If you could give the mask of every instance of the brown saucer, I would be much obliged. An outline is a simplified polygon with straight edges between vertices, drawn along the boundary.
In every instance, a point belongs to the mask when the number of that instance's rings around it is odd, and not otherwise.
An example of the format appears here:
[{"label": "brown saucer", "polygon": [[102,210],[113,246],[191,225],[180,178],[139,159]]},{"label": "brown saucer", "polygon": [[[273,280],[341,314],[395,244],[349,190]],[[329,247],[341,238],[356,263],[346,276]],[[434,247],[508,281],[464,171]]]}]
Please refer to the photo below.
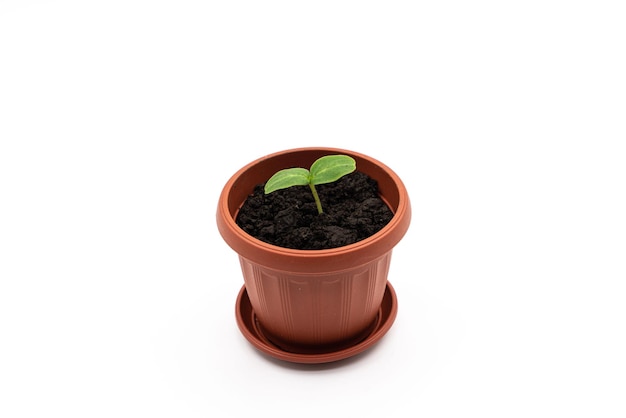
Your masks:
[{"label": "brown saucer", "polygon": [[270,342],[263,334],[260,328],[255,314],[249,300],[245,285],[241,289],[236,300],[236,316],[238,327],[246,339],[257,349],[275,358],[289,362],[315,364],[326,363],[346,359],[362,352],[371,347],[383,337],[391,327],[397,314],[397,300],[395,292],[389,281],[388,283],[378,315],[375,326],[372,331],[364,340],[350,347],[330,352],[326,351],[318,353],[313,352],[301,353],[287,352]]}]

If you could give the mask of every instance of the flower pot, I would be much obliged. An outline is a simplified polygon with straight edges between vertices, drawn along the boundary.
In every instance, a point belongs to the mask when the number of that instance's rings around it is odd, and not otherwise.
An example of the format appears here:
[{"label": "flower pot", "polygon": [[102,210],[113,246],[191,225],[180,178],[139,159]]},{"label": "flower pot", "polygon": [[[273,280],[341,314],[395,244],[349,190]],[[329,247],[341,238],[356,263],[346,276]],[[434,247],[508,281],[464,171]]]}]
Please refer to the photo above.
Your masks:
[{"label": "flower pot", "polygon": [[[394,321],[397,309],[395,292],[387,280],[392,250],[405,234],[410,224],[411,212],[407,190],[398,176],[389,168],[377,160],[356,152],[334,148],[298,148],[268,155],[250,163],[234,174],[225,185],[219,199],[217,211],[217,225],[223,239],[239,256],[244,281],[244,285],[237,299],[236,314],[238,325],[244,336],[257,348],[274,357],[289,361],[304,363],[317,363],[337,360],[351,356],[368,348],[382,337]],[[317,158],[330,154],[345,154],[355,158],[358,169],[377,181],[380,196],[394,213],[390,222],[377,233],[356,243],[333,249],[317,250],[300,250],[283,248],[263,242],[246,233],[235,222],[238,210],[256,185],[265,182],[278,170],[294,166],[309,167]]]}]

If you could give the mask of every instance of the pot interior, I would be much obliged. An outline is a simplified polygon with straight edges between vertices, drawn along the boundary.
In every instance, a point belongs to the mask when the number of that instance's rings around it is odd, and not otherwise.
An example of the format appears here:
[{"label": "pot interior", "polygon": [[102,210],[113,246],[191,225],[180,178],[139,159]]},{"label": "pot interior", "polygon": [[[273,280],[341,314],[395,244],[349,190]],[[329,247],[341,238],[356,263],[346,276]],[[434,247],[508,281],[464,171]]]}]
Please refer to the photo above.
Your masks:
[{"label": "pot interior", "polygon": [[300,149],[274,154],[255,161],[241,169],[239,173],[234,176],[235,180],[230,191],[228,203],[228,210],[234,220],[239,209],[253,190],[255,186],[268,180],[273,174],[282,169],[297,167],[309,168],[314,161],[323,156],[335,154],[343,154],[348,155],[355,159],[357,170],[366,174],[378,182],[379,192],[381,198],[395,214],[400,203],[399,189],[397,183],[397,177],[386,167],[379,162],[364,155],[346,150],[325,148],[313,148],[311,149]]}]

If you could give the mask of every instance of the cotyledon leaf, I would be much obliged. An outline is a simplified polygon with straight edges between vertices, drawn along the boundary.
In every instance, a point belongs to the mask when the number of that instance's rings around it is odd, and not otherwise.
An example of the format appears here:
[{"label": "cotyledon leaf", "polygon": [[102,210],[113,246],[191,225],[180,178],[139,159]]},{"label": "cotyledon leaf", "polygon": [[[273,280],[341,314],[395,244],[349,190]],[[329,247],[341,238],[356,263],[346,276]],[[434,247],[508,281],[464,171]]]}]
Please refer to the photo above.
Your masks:
[{"label": "cotyledon leaf", "polygon": [[356,170],[356,163],[354,159],[346,155],[329,155],[320,158],[313,163],[310,168],[310,183],[315,185],[333,182],[350,173]]},{"label": "cotyledon leaf", "polygon": [[309,170],[302,168],[290,168],[288,169],[280,170],[271,177],[266,183],[264,189],[265,194],[278,190],[298,185],[308,185],[310,182],[310,175]]}]

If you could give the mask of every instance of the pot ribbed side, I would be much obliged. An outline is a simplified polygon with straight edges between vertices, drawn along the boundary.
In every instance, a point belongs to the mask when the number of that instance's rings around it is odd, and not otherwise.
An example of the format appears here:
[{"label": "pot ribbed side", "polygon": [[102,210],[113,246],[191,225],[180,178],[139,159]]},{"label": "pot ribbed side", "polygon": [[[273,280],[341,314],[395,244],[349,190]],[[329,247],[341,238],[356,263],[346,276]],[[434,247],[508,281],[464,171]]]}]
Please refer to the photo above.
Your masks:
[{"label": "pot ribbed side", "polygon": [[297,274],[274,270],[240,257],[240,262],[247,291],[261,328],[268,339],[285,350],[303,352],[309,346],[318,350],[326,345],[330,349],[337,349],[338,345],[350,345],[365,338],[374,325],[384,295],[391,256],[391,251],[379,258],[360,266],[339,272],[330,272],[322,274]]}]

